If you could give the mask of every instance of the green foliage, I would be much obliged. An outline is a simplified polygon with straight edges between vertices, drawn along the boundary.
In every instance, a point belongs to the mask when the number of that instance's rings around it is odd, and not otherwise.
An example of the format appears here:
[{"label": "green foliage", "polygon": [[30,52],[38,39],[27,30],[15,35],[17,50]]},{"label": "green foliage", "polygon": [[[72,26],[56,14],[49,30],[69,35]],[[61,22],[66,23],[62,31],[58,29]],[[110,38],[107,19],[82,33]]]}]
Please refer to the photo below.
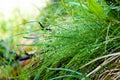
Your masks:
[{"label": "green foliage", "polygon": [[[84,77],[85,80],[89,80],[91,79],[87,78],[79,72],[69,69],[63,68],[49,68],[49,70],[53,70],[58,71],[56,70],[60,71],[58,70],[63,71],[65,71],[73,73],[76,73],[73,75],[67,75],[59,76],[51,79],[49,80],[54,80],[67,77],[73,77],[77,79],[83,79]],[[76,74],[76,75],[75,76],[75,74]]]},{"label": "green foliage", "polygon": [[[12,30],[14,31],[18,30],[18,32],[22,32],[17,35],[17,36],[26,35],[31,32],[36,33],[38,34],[40,39],[44,38],[41,35],[47,34],[48,36],[41,40],[32,47],[38,47],[38,49],[42,48],[44,50],[49,52],[44,53],[44,54],[40,54],[40,56],[42,55],[42,60],[38,60],[36,61],[40,64],[39,65],[35,65],[35,67],[31,66],[29,68],[21,70],[21,72],[18,77],[19,78],[23,80],[29,79],[40,80],[46,80],[50,79],[54,80],[56,79],[65,80],[69,80],[86,78],[85,74],[89,73],[89,72],[102,62],[103,60],[98,61],[97,63],[93,63],[86,68],[80,69],[79,68],[86,63],[87,63],[91,60],[97,57],[102,56],[111,52],[117,47],[119,47],[120,43],[118,42],[120,42],[119,38],[120,34],[119,29],[120,31],[119,18],[119,10],[111,9],[115,6],[110,5],[109,6],[105,0],[85,0],[87,1],[81,0],[61,0],[61,2],[59,1],[53,2],[45,8],[43,10],[41,13],[40,17],[37,18],[38,21],[42,22],[45,28],[49,29],[50,27],[51,31],[44,30],[40,30],[40,28],[31,28],[33,27],[26,28],[22,26],[22,28],[18,29],[19,28]],[[26,24],[26,20],[22,19],[23,23],[25,22]],[[32,22],[30,26],[34,26]],[[119,49],[115,51],[114,52],[120,51],[119,50]],[[12,33],[12,35],[16,34],[17,33]],[[17,37],[15,36],[11,36],[15,38]],[[95,74],[96,77],[99,74]],[[29,75],[29,78],[25,77]],[[35,24],[37,27],[39,26]]]},{"label": "green foliage", "polygon": [[[46,79],[54,77],[58,78],[65,77],[66,77],[67,75],[63,76],[61,75],[65,72],[61,71],[46,71],[47,67],[58,67],[67,68],[75,70],[80,71],[84,74],[88,73],[91,69],[93,69],[96,65],[100,63],[101,61],[97,63],[93,64],[82,70],[79,70],[79,67],[93,59],[99,56],[101,56],[105,54],[108,54],[113,49],[119,45],[118,41],[117,43],[118,45],[115,44],[117,39],[113,39],[117,34],[119,37],[119,33],[118,32],[115,36],[113,33],[116,28],[118,31],[118,28],[111,25],[106,25],[109,24],[117,24],[113,22],[107,22],[107,20],[109,20],[111,16],[109,16],[110,10],[110,6],[108,6],[104,0],[101,1],[101,3],[94,0],[88,0],[85,2],[81,0],[82,1],[67,1],[61,0],[61,2],[54,3],[47,7],[49,7],[49,8],[46,8],[46,12],[45,13],[43,12],[44,15],[52,15],[46,13],[51,13],[55,16],[47,18],[48,21],[46,23],[50,25],[48,27],[52,28],[53,27],[54,27],[52,31],[51,31],[49,35],[48,42],[45,44],[50,46],[49,47],[47,47],[49,49],[50,47],[50,51],[48,53],[44,54],[44,59],[42,65],[38,70],[38,75],[36,75],[35,79]],[[53,9],[53,13],[52,13],[52,9],[51,10],[50,7],[53,8],[53,7],[57,5],[57,9]],[[66,80],[67,80],[67,78],[63,78]],[[73,79],[74,78],[69,78],[69,79]],[[70,75],[69,74],[68,76],[70,77]],[[63,6],[60,5],[62,4]],[[115,43],[112,42],[114,42],[115,40]],[[55,77],[58,76],[60,77]]]},{"label": "green foliage", "polygon": [[104,10],[96,0],[87,0],[88,7],[92,13],[93,12],[97,17],[101,18],[105,18],[106,17],[104,11]]}]

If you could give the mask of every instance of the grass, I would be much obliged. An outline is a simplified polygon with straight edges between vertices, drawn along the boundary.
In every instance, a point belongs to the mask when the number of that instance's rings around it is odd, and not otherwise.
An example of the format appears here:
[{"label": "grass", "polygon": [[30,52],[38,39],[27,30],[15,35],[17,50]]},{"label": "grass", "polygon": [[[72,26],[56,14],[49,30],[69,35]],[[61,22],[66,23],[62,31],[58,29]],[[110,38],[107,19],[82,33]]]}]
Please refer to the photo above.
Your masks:
[{"label": "grass", "polygon": [[[20,69],[20,74],[14,78],[16,79],[29,80],[27,79],[42,80],[54,80],[58,79],[63,80],[74,80],[72,79],[78,80],[85,78],[89,80],[91,79],[97,80],[98,77],[105,71],[113,68],[114,67],[111,68],[107,67],[108,66],[112,66],[112,64],[107,64],[107,65],[106,68],[102,68],[95,73],[97,74],[91,74],[90,76],[86,76],[106,60],[103,59],[96,61],[98,62],[93,62],[88,66],[81,69],[79,68],[82,66],[92,60],[98,57],[101,57],[108,54],[116,52],[119,52],[119,47],[120,43],[119,38],[120,33],[119,30],[120,25],[119,24],[119,10],[115,9],[111,9],[113,8],[119,5],[120,5],[119,1],[112,4],[103,0],[97,0],[99,1],[93,0],[85,0],[87,1],[81,0],[65,0],[67,1],[62,0],[57,2],[52,2],[48,7],[44,8],[40,16],[36,20],[40,21],[42,23],[44,27],[48,29],[48,28],[52,29],[51,31],[45,30],[40,30],[40,28],[38,28],[28,29],[32,32],[24,33],[28,31],[23,31],[22,35],[26,35],[29,33],[34,32],[32,33],[37,33],[39,37],[39,39],[43,39],[44,40],[40,40],[34,45],[32,45],[32,47],[36,47],[41,50],[41,49],[47,51],[46,53],[38,55],[41,57],[37,61],[38,64],[34,66],[35,67],[29,65],[29,67],[24,69],[24,68]],[[30,64],[34,64],[35,62],[34,61]],[[35,26],[39,27],[38,26],[37,23]],[[12,36],[16,38],[16,37],[12,35]],[[119,65],[119,62],[118,64],[115,65]],[[14,45],[16,45],[15,42]]]}]

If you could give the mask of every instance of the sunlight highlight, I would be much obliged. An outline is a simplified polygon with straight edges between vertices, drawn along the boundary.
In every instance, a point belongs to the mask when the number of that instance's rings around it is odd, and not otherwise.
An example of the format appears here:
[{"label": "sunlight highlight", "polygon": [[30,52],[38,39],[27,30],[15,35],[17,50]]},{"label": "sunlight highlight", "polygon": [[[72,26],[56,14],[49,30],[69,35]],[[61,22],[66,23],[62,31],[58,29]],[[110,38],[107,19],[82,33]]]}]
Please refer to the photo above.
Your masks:
[{"label": "sunlight highlight", "polygon": [[18,8],[20,10],[21,14],[28,15],[38,15],[40,13],[38,9],[37,8],[41,9],[45,7],[47,4],[47,2],[48,4],[50,0],[0,0],[0,13],[2,13],[6,19],[11,17],[11,14],[12,16],[14,12],[13,11]]}]

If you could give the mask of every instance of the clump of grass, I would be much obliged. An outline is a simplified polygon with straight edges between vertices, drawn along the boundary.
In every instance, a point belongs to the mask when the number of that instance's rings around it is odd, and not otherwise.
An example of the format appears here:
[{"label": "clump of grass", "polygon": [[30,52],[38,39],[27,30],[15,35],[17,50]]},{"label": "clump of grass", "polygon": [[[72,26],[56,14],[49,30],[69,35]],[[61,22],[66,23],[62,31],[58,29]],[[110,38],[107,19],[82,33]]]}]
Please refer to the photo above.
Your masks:
[{"label": "clump of grass", "polygon": [[[45,17],[47,21],[46,23],[50,28],[54,27],[52,31],[49,33],[48,42],[45,44],[50,46],[45,48],[51,49],[45,54],[44,55],[44,59],[42,65],[38,70],[37,74],[35,77],[35,79],[48,79],[54,77],[62,75],[65,72],[59,71],[55,71],[53,72],[45,70],[49,67],[58,67],[67,68],[79,71],[85,74],[89,72],[103,61],[104,60],[100,60],[99,62],[91,64],[86,68],[78,70],[80,69],[78,68],[91,60],[95,58],[109,53],[113,49],[119,45],[118,40],[116,36],[118,35],[119,37],[119,31],[115,36],[114,31],[115,29],[118,30],[118,28],[113,26],[119,24],[115,21],[112,21],[115,19],[111,19],[111,16],[109,16],[109,13],[111,13],[111,6],[107,5],[105,1],[100,1],[98,2],[94,0],[87,0],[86,2],[80,1],[66,1],[66,2],[62,0],[61,2],[54,3],[47,7],[50,7],[45,9],[47,9],[43,16]],[[54,7],[54,6],[58,8],[56,10]],[[48,13],[53,13],[51,14],[46,14]],[[52,12],[51,8],[52,9],[54,10]],[[117,44],[114,43],[118,42],[117,43]],[[57,74],[60,73],[62,74]],[[66,79],[68,78],[63,78]],[[61,5],[62,3],[62,7]]]},{"label": "clump of grass", "polygon": [[[80,67],[97,57],[103,56],[109,54],[109,53],[118,52],[120,43],[119,38],[120,33],[119,30],[120,25],[119,24],[119,11],[117,11],[117,18],[115,17],[114,19],[114,15],[116,12],[116,10],[111,9],[115,6],[111,5],[109,5],[103,0],[97,0],[99,1],[93,0],[85,0],[87,1],[81,0],[65,0],[67,1],[62,0],[57,2],[52,2],[49,6],[44,9],[40,18],[38,18],[38,21],[42,22],[43,25],[44,23],[44,27],[48,29],[49,29],[50,27],[51,31],[49,31],[45,29],[41,30],[39,29],[36,31],[30,31],[36,33],[40,36],[39,38],[44,40],[41,40],[32,47],[37,46],[38,46],[38,50],[40,48],[48,52],[39,55],[43,59],[38,59],[37,62],[38,64],[34,66],[35,67],[31,66],[29,68],[25,69],[23,69],[18,77],[23,79],[33,79],[37,80],[42,79],[42,80],[55,79],[61,79],[67,80],[80,79],[85,78],[88,73],[89,73],[102,63],[104,60],[102,59],[96,62],[90,64],[89,66],[81,68]],[[100,73],[98,70],[96,74],[89,76],[92,79],[97,79]],[[76,75],[76,73],[80,73],[83,75]],[[42,36],[40,35],[45,35],[44,34],[48,36]],[[29,76],[29,78],[24,77]]]}]

